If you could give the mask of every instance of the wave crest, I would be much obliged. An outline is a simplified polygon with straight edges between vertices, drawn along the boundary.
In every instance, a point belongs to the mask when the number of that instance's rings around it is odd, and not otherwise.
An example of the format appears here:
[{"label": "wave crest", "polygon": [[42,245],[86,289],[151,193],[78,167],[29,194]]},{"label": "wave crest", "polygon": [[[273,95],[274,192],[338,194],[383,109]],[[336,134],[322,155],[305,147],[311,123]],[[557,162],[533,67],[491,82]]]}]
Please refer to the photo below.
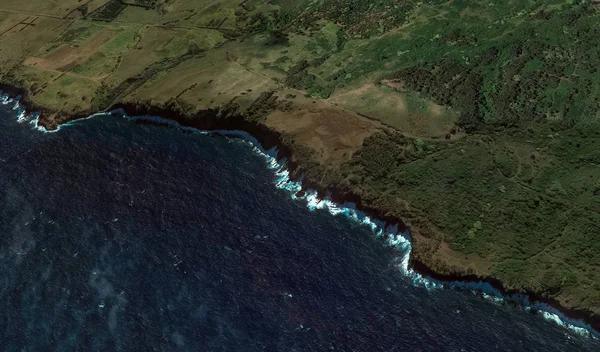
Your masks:
[{"label": "wave crest", "polygon": [[266,151],[257,139],[247,132],[235,130],[218,130],[204,131],[182,125],[175,121],[155,116],[128,116],[120,109],[105,113],[99,113],[58,126],[56,130],[48,130],[39,124],[40,113],[35,112],[27,115],[23,106],[20,102],[20,96],[12,98],[0,91],[0,104],[11,106],[19,122],[29,121],[35,130],[45,133],[54,133],[79,121],[96,117],[115,115],[132,122],[141,121],[149,122],[174,128],[188,132],[204,134],[217,134],[242,140],[250,146],[253,150],[264,158],[268,166],[274,173],[276,177],[274,181],[275,186],[288,192],[292,199],[304,201],[310,211],[323,210],[335,216],[341,215],[360,225],[368,227],[376,237],[381,239],[388,246],[395,248],[399,254],[398,258],[394,263],[401,273],[412,281],[414,285],[430,290],[446,288],[458,289],[477,294],[492,302],[499,304],[510,302],[519,304],[527,311],[537,312],[544,318],[570,330],[580,335],[595,338],[600,338],[600,333],[596,331],[588,324],[581,320],[571,319],[555,308],[543,302],[531,302],[527,296],[519,294],[505,295],[488,283],[483,281],[476,282],[460,281],[443,281],[424,276],[412,269],[409,265],[409,261],[412,248],[410,231],[399,232],[397,224],[389,224],[370,217],[356,208],[356,204],[350,203],[338,204],[330,200],[328,196],[320,199],[316,190],[308,189],[301,195],[297,195],[303,190],[302,177],[296,181],[292,180],[288,171],[286,159],[277,159],[278,151],[275,147]]}]

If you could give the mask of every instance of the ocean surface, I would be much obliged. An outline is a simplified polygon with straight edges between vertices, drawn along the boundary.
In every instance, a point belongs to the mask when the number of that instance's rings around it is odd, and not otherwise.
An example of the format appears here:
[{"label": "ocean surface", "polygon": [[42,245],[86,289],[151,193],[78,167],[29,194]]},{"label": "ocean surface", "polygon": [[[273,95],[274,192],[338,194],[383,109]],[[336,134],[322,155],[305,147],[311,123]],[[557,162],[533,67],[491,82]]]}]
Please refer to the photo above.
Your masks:
[{"label": "ocean surface", "polygon": [[118,117],[105,116],[76,122],[55,133],[40,133],[28,123],[19,123],[14,112],[0,105],[0,339],[1,351],[430,351],[600,351],[599,339],[579,334],[516,305],[494,302],[473,294],[450,289],[427,289],[402,273],[397,264],[399,253],[367,227],[340,215],[334,216],[325,210],[310,210],[305,199],[293,199],[289,191],[275,186],[278,177],[265,159],[243,140],[131,122]]}]

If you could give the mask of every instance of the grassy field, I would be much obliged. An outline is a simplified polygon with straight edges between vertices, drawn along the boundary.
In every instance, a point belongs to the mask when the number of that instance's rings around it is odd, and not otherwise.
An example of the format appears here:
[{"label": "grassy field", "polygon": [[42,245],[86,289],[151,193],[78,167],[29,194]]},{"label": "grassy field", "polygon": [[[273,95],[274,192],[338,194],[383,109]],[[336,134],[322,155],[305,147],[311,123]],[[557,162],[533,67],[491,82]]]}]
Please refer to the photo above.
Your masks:
[{"label": "grassy field", "polygon": [[324,0],[319,2],[282,0],[168,0],[123,2],[116,0],[21,1],[5,0],[0,5],[0,80],[29,89],[32,101],[62,116],[104,110],[119,102],[175,103],[191,115],[199,109],[225,107],[282,132],[298,152],[294,157],[317,185],[337,184],[360,196],[367,205],[407,221],[415,236],[415,258],[441,273],[471,273],[499,279],[508,287],[537,292],[555,298],[565,306],[600,312],[600,128],[599,119],[600,59],[598,6],[581,1],[534,1],[522,0],[486,1]]}]

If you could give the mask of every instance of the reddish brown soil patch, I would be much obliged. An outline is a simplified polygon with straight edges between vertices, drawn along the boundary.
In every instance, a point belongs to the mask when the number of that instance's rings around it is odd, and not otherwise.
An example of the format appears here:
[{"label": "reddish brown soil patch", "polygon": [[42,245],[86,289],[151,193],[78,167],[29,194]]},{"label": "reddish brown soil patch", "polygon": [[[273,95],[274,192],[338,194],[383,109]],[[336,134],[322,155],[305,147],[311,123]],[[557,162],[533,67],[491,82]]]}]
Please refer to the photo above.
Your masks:
[{"label": "reddish brown soil patch", "polygon": [[79,47],[72,47],[66,44],[62,45],[53,52],[43,58],[33,57],[29,58],[24,61],[24,65],[33,66],[43,69],[52,70],[68,71],[77,65],[93,55],[96,51],[113,38],[114,34],[112,31],[101,31],[93,36],[83,45]]},{"label": "reddish brown soil patch", "polygon": [[318,153],[322,162],[338,164],[348,159],[352,153],[360,149],[364,139],[373,133],[376,128],[372,122],[349,113],[320,104],[314,107],[301,107],[289,112],[277,112],[270,114],[265,124],[279,131],[293,135],[296,141],[304,144]]}]

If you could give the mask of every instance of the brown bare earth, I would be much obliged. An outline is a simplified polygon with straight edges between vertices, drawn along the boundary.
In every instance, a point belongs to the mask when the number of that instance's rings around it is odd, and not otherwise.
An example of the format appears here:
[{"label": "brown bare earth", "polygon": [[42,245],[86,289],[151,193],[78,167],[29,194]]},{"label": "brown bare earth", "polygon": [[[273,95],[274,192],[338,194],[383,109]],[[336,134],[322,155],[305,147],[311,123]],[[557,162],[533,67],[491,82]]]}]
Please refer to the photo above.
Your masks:
[{"label": "brown bare earth", "polygon": [[349,159],[352,154],[360,149],[364,139],[373,133],[377,128],[377,123],[329,106],[320,103],[315,106],[300,106],[289,112],[274,112],[267,117],[265,124],[277,130],[290,135],[297,141],[307,146],[316,152],[322,164],[339,164]]},{"label": "brown bare earth", "polygon": [[36,66],[41,69],[57,70],[62,71],[69,71],[93,55],[101,47],[113,38],[115,33],[110,31],[101,31],[90,38],[83,46],[77,47],[72,47],[67,44],[63,44],[51,53],[43,57],[31,57],[26,59],[22,64],[29,66]]}]

